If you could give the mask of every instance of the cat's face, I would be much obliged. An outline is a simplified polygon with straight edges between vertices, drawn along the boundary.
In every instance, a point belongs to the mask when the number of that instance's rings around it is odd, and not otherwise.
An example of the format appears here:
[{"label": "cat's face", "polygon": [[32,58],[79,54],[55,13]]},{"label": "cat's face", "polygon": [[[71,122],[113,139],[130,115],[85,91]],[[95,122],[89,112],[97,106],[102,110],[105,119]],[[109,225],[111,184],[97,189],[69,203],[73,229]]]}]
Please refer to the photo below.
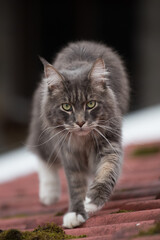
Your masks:
[{"label": "cat's face", "polygon": [[70,80],[69,75],[73,73],[71,71],[68,75],[64,73],[63,76],[54,69],[52,65],[47,65],[46,70],[46,76],[48,80],[48,96],[47,101],[45,107],[45,111],[46,117],[50,126],[63,128],[72,133],[79,136],[85,136],[89,134],[94,128],[106,125],[105,122],[111,117],[109,109],[111,110],[109,96],[110,98],[109,90],[106,83],[106,71],[102,59],[98,59],[95,63],[90,71],[85,74],[81,74],[74,79]]}]

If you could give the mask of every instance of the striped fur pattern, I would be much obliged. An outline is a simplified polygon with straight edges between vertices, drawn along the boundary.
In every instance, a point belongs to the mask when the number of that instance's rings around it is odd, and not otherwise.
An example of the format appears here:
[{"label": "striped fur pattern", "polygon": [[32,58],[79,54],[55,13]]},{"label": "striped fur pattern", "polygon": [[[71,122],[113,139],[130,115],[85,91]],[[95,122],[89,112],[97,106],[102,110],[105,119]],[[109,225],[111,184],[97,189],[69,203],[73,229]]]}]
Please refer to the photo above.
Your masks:
[{"label": "striped fur pattern", "polygon": [[[79,226],[88,218],[90,213],[99,210],[106,203],[113,191],[115,185],[120,174],[122,164],[123,154],[121,143],[121,132],[122,116],[126,111],[128,106],[129,92],[127,77],[123,62],[118,55],[110,48],[102,44],[85,41],[72,43],[63,49],[58,54],[52,64],[41,58],[44,66],[44,76],[34,95],[32,117],[28,142],[30,149],[38,155],[42,166],[39,171],[40,189],[40,195],[41,201],[45,204],[50,204],[59,199],[60,187],[58,179],[58,168],[63,165],[68,184],[69,198],[70,200],[68,213],[64,217],[63,226],[69,228]],[[63,108],[63,104],[69,104],[69,111]],[[88,103],[95,105],[89,109]],[[57,186],[53,186],[55,182]]]}]

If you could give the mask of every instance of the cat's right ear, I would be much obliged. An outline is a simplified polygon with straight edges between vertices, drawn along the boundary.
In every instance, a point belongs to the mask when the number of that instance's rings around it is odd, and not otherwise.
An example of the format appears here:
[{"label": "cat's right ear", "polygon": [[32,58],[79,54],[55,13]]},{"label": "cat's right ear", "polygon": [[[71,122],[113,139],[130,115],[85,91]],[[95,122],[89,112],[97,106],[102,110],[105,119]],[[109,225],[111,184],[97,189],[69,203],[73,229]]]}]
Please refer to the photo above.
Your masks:
[{"label": "cat's right ear", "polygon": [[56,85],[62,81],[63,80],[63,76],[49,63],[43,58],[39,56],[40,59],[44,67],[44,74],[48,84],[49,89],[52,90],[54,89],[55,85]]},{"label": "cat's right ear", "polygon": [[102,58],[98,58],[93,64],[93,65],[89,73],[88,78],[91,79],[93,84],[98,88],[103,90],[104,89],[109,85],[109,81],[108,77],[109,73],[105,66],[105,63],[103,59]]}]

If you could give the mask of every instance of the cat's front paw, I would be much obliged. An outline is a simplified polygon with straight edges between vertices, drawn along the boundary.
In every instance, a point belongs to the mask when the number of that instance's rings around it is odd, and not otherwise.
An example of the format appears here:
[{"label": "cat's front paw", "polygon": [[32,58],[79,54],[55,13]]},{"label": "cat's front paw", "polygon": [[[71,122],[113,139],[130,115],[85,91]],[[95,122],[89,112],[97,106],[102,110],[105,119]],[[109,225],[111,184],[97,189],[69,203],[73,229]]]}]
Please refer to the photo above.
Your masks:
[{"label": "cat's front paw", "polygon": [[63,218],[63,227],[68,228],[73,228],[78,226],[85,222],[85,220],[83,216],[82,215],[75,212],[68,212],[70,213],[66,213]]},{"label": "cat's front paw", "polygon": [[86,212],[88,213],[92,213],[97,211],[101,209],[103,205],[102,206],[98,206],[92,202],[91,198],[86,197],[84,203],[84,207]]}]

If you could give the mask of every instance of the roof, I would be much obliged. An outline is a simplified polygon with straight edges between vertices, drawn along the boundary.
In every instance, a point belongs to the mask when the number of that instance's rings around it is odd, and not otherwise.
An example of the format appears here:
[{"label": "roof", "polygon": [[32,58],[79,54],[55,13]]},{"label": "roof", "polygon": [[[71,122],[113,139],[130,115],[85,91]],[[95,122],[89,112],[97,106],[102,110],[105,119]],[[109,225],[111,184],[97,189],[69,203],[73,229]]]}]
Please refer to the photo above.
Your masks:
[{"label": "roof", "polygon": [[[111,198],[101,210],[93,215],[80,227],[73,229],[64,229],[67,234],[77,235],[85,234],[87,235],[86,240],[93,240],[128,239],[138,234],[140,230],[146,230],[155,224],[155,222],[160,221],[160,142],[141,145],[133,145],[126,148],[125,151],[124,162],[122,174],[113,194]],[[67,211],[68,205],[68,197],[67,188],[64,173],[61,169],[62,195],[61,200],[52,206],[44,206],[39,202],[38,195],[38,178],[36,173],[23,177],[17,179],[0,185],[0,229],[6,230],[12,228],[22,230],[32,230],[39,225],[42,225],[48,222],[54,222],[60,226],[62,223],[63,214]],[[160,239],[160,234],[152,236],[135,238],[143,240],[146,239],[156,240]]]}]

